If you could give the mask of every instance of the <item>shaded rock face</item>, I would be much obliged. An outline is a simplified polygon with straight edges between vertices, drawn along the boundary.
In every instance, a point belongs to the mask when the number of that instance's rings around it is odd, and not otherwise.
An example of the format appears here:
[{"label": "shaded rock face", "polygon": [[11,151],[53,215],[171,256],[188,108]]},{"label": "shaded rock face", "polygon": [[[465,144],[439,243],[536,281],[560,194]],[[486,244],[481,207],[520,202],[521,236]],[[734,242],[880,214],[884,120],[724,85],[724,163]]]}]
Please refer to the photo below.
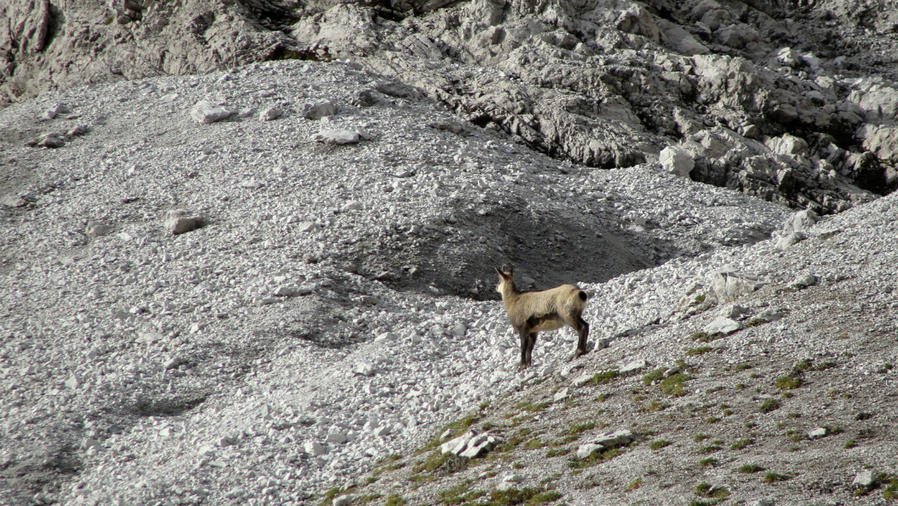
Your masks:
[{"label": "shaded rock face", "polygon": [[109,79],[203,72],[259,60],[289,58],[349,58],[414,86],[478,126],[503,130],[535,149],[589,166],[611,169],[656,160],[664,147],[674,144],[696,159],[690,178],[801,208],[835,213],[898,187],[895,91],[898,75],[888,62],[897,48],[890,34],[898,23],[898,13],[854,0],[826,0],[801,9],[766,0],[738,2],[649,0],[515,1],[380,0],[363,2],[274,0],[188,0],[179,4],[115,0],[103,4],[75,1],[58,8],[46,1],[18,2],[0,9],[0,17],[9,20],[0,31],[3,70],[2,101],[28,98],[47,89]]}]

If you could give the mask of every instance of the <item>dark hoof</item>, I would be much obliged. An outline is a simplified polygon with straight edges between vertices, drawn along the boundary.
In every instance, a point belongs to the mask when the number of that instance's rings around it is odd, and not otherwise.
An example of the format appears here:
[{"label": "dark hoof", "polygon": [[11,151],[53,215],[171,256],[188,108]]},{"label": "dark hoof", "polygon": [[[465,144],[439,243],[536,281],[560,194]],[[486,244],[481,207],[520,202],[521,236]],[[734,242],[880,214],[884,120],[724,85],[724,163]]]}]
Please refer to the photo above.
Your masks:
[{"label": "dark hoof", "polygon": [[577,350],[574,355],[570,358],[570,362],[588,353],[588,350]]}]

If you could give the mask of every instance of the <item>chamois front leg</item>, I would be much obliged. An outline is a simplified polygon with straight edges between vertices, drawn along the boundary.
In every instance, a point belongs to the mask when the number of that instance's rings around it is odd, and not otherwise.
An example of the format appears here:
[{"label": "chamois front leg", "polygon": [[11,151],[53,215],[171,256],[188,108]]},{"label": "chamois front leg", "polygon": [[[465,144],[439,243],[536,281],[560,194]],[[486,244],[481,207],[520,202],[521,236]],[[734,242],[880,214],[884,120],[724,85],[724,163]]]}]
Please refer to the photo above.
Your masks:
[{"label": "chamois front leg", "polygon": [[536,340],[537,336],[537,332],[530,332],[528,335],[528,345],[526,355],[526,366],[529,367],[532,363],[532,353]]},{"label": "chamois front leg", "polygon": [[528,358],[529,338],[528,333],[526,329],[520,329],[519,333],[521,344],[521,360],[519,368],[522,369],[528,367],[530,364]]}]

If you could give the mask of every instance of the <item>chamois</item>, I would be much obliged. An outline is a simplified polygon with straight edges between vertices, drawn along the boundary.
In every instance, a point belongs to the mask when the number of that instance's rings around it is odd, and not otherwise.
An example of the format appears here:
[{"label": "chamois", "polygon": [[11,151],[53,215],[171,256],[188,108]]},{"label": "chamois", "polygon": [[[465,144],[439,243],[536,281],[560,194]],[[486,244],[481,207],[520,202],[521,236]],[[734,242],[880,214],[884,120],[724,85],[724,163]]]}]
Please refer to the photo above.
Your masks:
[{"label": "chamois", "polygon": [[521,340],[521,368],[530,367],[532,360],[532,352],[538,332],[555,330],[567,325],[578,332],[578,340],[576,351],[572,359],[587,353],[587,339],[589,331],[589,325],[582,317],[588,295],[575,285],[567,284],[541,291],[520,292],[515,285],[512,266],[508,265],[505,269],[495,268],[500,278],[496,289],[500,294],[511,323]]}]

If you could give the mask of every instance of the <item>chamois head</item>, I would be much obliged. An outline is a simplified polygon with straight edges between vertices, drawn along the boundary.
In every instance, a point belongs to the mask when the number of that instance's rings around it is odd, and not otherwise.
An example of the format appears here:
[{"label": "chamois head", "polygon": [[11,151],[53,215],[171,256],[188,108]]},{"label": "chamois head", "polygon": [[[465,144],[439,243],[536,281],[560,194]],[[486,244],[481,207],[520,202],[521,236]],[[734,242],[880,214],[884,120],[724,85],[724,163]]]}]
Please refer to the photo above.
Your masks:
[{"label": "chamois head", "polygon": [[511,264],[507,264],[501,268],[494,268],[499,276],[499,281],[496,288],[496,291],[501,294],[512,293],[518,291],[514,281],[513,271],[513,267]]}]

